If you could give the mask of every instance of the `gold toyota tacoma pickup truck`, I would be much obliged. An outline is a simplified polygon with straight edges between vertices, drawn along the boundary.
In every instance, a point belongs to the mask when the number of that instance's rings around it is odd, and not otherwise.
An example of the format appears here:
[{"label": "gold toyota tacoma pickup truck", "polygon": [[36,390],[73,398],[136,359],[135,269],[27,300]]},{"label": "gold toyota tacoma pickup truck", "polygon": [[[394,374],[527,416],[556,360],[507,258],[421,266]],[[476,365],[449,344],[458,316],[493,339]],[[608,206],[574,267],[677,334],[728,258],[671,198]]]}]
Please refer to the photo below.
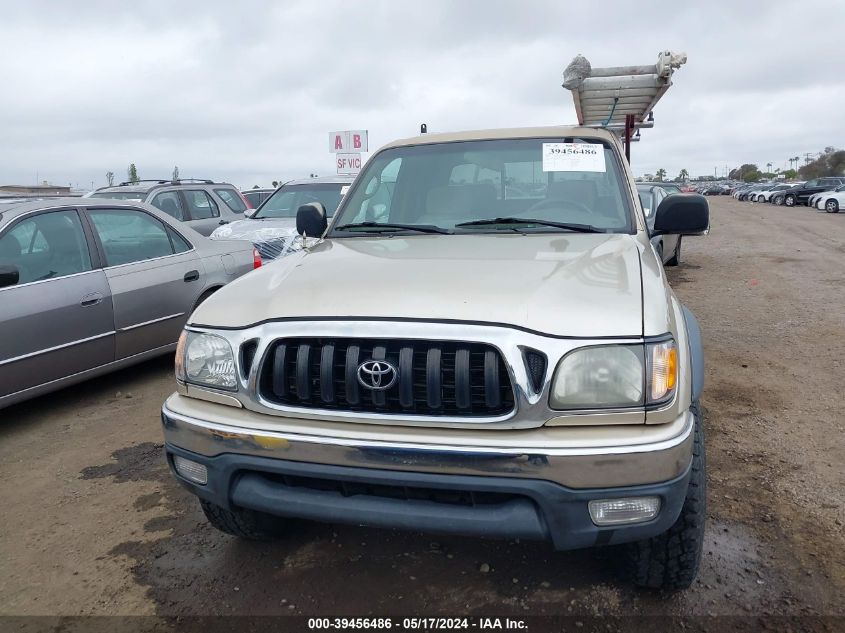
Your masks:
[{"label": "gold toyota tacoma pickup truck", "polygon": [[343,200],[330,225],[319,202],[299,208],[296,225],[308,246],[226,286],[201,305],[189,320],[176,351],[177,392],[164,403],[162,414],[167,458],[176,478],[198,497],[209,522],[221,530],[245,538],[268,538],[284,533],[284,517],[504,538],[545,539],[558,549],[625,544],[635,583],[649,587],[684,589],[694,580],[700,562],[705,515],[705,460],[699,399],[705,373],[697,321],[672,292],[650,239],[654,234],[701,235],[710,228],[707,201],[695,193],[671,195],[660,204],[650,233],[618,138],[605,130],[576,127],[543,127],[425,135],[388,144],[372,157]]}]

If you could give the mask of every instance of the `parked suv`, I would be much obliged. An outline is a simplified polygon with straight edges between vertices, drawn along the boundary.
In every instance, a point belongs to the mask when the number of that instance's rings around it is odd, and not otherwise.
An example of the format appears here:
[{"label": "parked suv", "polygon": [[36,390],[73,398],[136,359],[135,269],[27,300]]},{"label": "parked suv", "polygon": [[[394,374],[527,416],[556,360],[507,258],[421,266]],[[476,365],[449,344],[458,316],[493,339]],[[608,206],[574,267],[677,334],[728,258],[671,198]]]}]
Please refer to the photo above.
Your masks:
[{"label": "parked suv", "polygon": [[136,182],[124,182],[117,186],[100,188],[88,196],[92,198],[106,198],[147,202],[178,220],[183,222],[202,235],[209,236],[217,227],[242,218],[245,211],[253,207],[232,184],[215,182],[211,180],[182,179],[180,180],[143,180]]},{"label": "parked suv", "polygon": [[258,208],[261,204],[265,200],[271,196],[275,190],[274,188],[256,188],[242,191],[244,198],[249,201],[250,205],[254,208]]},{"label": "parked suv", "polygon": [[331,176],[329,177],[314,177],[290,181],[282,184],[254,211],[250,211],[244,214],[244,219],[216,228],[211,235],[211,239],[234,239],[251,241],[258,250],[263,261],[273,260],[298,248],[301,241],[297,239],[296,226],[297,210],[301,205],[312,202],[322,203],[329,217],[333,215],[342,198],[352,181],[352,176]]},{"label": "parked suv", "polygon": [[798,205],[806,205],[810,196],[814,194],[836,189],[840,185],[845,183],[845,178],[835,177],[825,177],[810,180],[800,186],[784,192],[784,205],[790,207]]},{"label": "parked suv", "polygon": [[[616,136],[600,128],[544,127],[419,136],[389,144],[371,158],[342,201],[329,228],[320,202],[301,206],[296,223],[307,247],[224,287],[195,311],[180,340],[176,361],[177,390],[161,410],[167,458],[176,478],[198,497],[207,518],[218,529],[245,538],[266,538],[284,533],[284,517],[508,538],[546,539],[559,550],[626,543],[636,583],[651,587],[684,588],[694,581],[701,557],[705,516],[705,456],[699,399],[705,373],[697,321],[673,293],[655,252],[633,177]],[[668,195],[656,210],[652,234],[700,235],[710,228],[707,201],[698,194]]]}]

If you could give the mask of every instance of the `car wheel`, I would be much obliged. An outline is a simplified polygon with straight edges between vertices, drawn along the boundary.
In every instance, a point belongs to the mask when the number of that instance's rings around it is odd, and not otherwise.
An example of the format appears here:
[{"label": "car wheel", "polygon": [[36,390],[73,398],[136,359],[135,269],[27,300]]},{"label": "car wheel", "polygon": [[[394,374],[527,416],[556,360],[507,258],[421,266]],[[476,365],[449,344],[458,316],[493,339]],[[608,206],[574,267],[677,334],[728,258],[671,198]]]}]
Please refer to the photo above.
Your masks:
[{"label": "car wheel", "polygon": [[773,202],[776,206],[782,206],[783,204],[783,196],[778,196],[774,197]]},{"label": "car wheel", "polygon": [[795,206],[796,202],[795,196],[793,195],[788,195],[784,197],[784,202],[785,206],[790,207],[791,207]]},{"label": "car wheel", "polygon": [[675,249],[671,258],[666,262],[666,266],[678,266],[680,262],[681,248],[682,239],[679,235]]},{"label": "car wheel", "polygon": [[272,540],[282,535],[285,523],[283,519],[252,510],[236,508],[232,510],[228,510],[205,500],[200,500],[201,507],[209,523],[218,530],[237,537],[249,540]]},{"label": "car wheel", "polygon": [[839,213],[839,208],[838,201],[834,199],[826,201],[824,208],[827,213]]},{"label": "car wheel", "polygon": [[666,533],[629,545],[629,557],[634,583],[639,586],[653,589],[680,590],[689,588],[696,578],[702,557],[706,512],[706,467],[703,425],[699,402],[695,402],[690,408],[695,418],[693,454],[689,483],[682,510],[676,522]]}]

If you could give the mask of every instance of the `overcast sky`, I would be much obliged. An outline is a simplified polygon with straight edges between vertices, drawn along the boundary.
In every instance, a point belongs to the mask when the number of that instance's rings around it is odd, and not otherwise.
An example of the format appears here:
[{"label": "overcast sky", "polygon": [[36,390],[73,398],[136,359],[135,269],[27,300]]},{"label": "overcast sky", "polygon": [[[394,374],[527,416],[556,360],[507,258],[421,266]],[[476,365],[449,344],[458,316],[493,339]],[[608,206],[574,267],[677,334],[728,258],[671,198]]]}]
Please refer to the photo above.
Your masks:
[{"label": "overcast sky", "polygon": [[687,9],[682,2],[444,1],[291,1],[115,2],[31,2],[0,0],[0,184],[31,184],[38,178],[55,184],[104,185],[107,170],[125,180],[127,165],[134,161],[142,178],[169,177],[175,164],[183,176],[225,179],[243,188],[273,180],[332,173],[335,166],[328,151],[329,130],[369,129],[371,151],[394,138],[415,135],[424,121],[431,131],[576,123],[571,94],[561,87],[563,69],[576,54],[584,54],[594,66],[652,64],[660,50],[686,51],[690,61],[675,74],[674,85],[655,110],[656,124],[633,149],[632,164],[637,175],[663,167],[674,177],[684,167],[695,177],[748,162],[785,168],[789,157],[845,144],[845,80],[842,51],[845,1],[703,1]]}]

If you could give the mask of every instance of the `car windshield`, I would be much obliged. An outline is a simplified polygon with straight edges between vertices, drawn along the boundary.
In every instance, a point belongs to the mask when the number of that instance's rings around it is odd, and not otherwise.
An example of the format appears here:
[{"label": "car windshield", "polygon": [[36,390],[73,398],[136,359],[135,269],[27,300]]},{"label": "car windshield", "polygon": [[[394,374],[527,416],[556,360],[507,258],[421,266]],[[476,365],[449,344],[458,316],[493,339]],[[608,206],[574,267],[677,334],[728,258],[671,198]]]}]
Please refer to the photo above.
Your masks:
[{"label": "car windshield", "polygon": [[654,203],[654,195],[652,192],[651,188],[644,188],[642,189],[638,188],[639,197],[640,197],[644,212],[647,217],[650,217],[655,212]]},{"label": "car windshield", "polygon": [[328,216],[333,215],[342,197],[341,192],[342,188],[348,185],[344,183],[309,183],[300,185],[285,185],[276,190],[271,197],[264,202],[253,217],[258,218],[295,218],[299,207],[307,203],[316,202],[322,203]]},{"label": "car windshield", "polygon": [[112,199],[123,200],[142,201],[146,196],[146,192],[99,192],[91,194],[90,198],[95,198]]},{"label": "car windshield", "polygon": [[632,216],[629,200],[624,191],[619,161],[610,147],[599,141],[568,138],[530,138],[456,142],[397,147],[380,152],[370,160],[343,204],[332,226],[332,237],[390,232],[417,232],[412,227],[419,226],[459,233],[504,231],[535,232],[586,231],[632,232]]}]

